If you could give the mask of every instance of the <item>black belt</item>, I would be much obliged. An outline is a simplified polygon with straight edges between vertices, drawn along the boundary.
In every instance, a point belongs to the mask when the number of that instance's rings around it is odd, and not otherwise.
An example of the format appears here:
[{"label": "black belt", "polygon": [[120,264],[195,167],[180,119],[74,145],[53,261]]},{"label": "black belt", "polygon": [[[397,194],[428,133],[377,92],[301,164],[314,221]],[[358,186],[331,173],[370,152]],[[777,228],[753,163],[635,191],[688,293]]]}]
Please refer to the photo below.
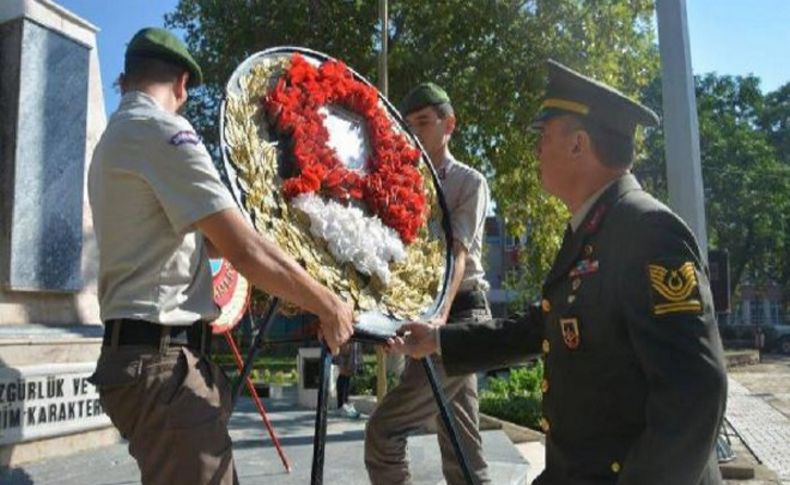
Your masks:
[{"label": "black belt", "polygon": [[457,293],[453,301],[450,312],[450,315],[477,309],[487,309],[488,307],[487,300],[485,292],[478,290],[471,290]]},{"label": "black belt", "polygon": [[103,346],[113,346],[113,334],[117,331],[117,346],[145,345],[160,348],[172,346],[185,346],[204,353],[210,353],[211,332],[210,327],[206,322],[200,321],[184,326],[167,326],[143,320],[129,319],[112,319],[105,322],[103,341]]}]

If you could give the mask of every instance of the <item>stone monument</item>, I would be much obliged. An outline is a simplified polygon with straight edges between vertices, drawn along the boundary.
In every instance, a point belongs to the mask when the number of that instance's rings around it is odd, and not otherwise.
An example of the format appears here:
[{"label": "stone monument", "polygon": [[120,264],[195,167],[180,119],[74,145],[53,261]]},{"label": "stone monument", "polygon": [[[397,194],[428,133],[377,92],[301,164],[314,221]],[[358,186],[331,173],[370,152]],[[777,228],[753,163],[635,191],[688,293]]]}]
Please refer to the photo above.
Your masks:
[{"label": "stone monument", "polygon": [[95,389],[85,380],[92,372],[101,346],[101,328],[96,295],[97,253],[85,186],[89,159],[106,123],[96,44],[96,27],[49,0],[3,0],[0,4],[0,189],[0,406],[0,466],[8,466],[111,442],[118,439],[99,403]]}]

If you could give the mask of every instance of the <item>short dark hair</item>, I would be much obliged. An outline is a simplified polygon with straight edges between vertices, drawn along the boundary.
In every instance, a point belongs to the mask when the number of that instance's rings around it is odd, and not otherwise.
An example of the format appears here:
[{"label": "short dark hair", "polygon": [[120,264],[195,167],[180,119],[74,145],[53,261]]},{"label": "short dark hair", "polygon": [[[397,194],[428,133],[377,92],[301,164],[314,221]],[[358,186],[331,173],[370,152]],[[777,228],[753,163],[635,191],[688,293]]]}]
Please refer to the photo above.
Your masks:
[{"label": "short dark hair", "polygon": [[437,115],[440,119],[444,119],[451,115],[454,115],[454,111],[452,105],[448,102],[444,103],[437,104],[432,106],[434,109]]},{"label": "short dark hair", "polygon": [[160,83],[175,82],[179,76],[188,71],[188,69],[180,64],[168,62],[157,58],[138,56],[131,56],[126,58],[125,67],[125,71],[122,76],[123,83],[128,83],[135,84],[144,81]]},{"label": "short dark hair", "polygon": [[579,116],[572,115],[572,129],[577,129],[585,131],[589,135],[594,152],[601,162],[608,167],[617,169],[628,168],[632,167],[634,156],[634,145],[633,138],[615,131]]}]

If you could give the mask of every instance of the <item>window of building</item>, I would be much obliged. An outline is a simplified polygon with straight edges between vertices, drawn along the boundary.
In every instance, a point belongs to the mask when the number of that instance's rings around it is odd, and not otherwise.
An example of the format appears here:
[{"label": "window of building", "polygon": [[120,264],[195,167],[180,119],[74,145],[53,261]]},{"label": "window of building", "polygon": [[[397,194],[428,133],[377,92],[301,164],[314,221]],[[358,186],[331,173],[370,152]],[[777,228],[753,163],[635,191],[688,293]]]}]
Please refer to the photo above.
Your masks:
[{"label": "window of building", "polygon": [[770,323],[775,325],[782,324],[781,313],[781,306],[780,302],[776,301],[771,301],[769,309]]},{"label": "window of building", "polygon": [[750,301],[750,310],[752,323],[756,325],[761,325],[769,323],[765,321],[764,301],[761,299],[754,299]]}]

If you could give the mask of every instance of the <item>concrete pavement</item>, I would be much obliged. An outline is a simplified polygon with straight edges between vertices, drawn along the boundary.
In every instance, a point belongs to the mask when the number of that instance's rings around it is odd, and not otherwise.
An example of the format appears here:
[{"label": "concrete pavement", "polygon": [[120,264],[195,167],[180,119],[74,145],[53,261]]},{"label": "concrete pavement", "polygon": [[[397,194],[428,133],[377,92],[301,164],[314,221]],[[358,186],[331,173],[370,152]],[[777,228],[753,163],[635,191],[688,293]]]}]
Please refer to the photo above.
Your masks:
[{"label": "concrete pavement", "polygon": [[[234,445],[234,456],[241,484],[276,483],[280,485],[304,485],[310,481],[314,411],[297,408],[295,393],[287,392],[283,399],[266,400],[268,415],[293,466],[293,473],[287,474],[251,401],[247,399],[242,401],[231,419],[230,430]],[[0,484],[21,485],[134,485],[140,483],[139,473],[133,460],[128,456],[125,444],[119,444],[25,465],[0,472]],[[326,448],[324,484],[369,485],[363,461],[364,419],[351,421],[331,415],[328,425],[328,435]],[[502,430],[483,431],[483,444],[493,482],[497,484],[527,484],[528,464]],[[409,439],[409,451],[413,476],[415,484],[435,485],[443,483],[439,449],[435,435],[421,435]]]},{"label": "concrete pavement", "polygon": [[729,384],[727,418],[737,434],[744,447],[740,454],[751,454],[755,463],[770,470],[775,476],[759,476],[753,482],[735,481],[729,483],[772,484],[790,484],[790,356],[763,356],[762,361],[758,364],[733,368],[729,370]]},{"label": "concrete pavement", "polygon": [[[790,484],[790,356],[764,356],[761,363],[731,368],[727,418],[737,434],[732,436],[739,463],[755,470],[756,477],[726,480],[728,485],[761,485]],[[230,427],[241,484],[275,482],[280,485],[309,483],[314,412],[296,407],[294,394],[286,393],[284,399],[266,400],[269,416],[293,465],[293,472],[287,475],[251,401],[243,400],[232,418]],[[139,474],[133,460],[128,456],[125,444],[120,444],[0,471],[0,484],[117,485],[139,483]],[[543,444],[533,436],[518,437],[523,431],[506,430],[510,440],[502,430],[483,431],[484,448],[494,476],[494,483],[529,483],[542,469]],[[326,452],[325,483],[352,485],[368,483],[362,459],[362,444],[364,437],[364,420],[350,421],[331,416],[329,423]],[[442,483],[438,446],[434,434],[411,437],[409,444],[415,483],[433,485]]]}]

